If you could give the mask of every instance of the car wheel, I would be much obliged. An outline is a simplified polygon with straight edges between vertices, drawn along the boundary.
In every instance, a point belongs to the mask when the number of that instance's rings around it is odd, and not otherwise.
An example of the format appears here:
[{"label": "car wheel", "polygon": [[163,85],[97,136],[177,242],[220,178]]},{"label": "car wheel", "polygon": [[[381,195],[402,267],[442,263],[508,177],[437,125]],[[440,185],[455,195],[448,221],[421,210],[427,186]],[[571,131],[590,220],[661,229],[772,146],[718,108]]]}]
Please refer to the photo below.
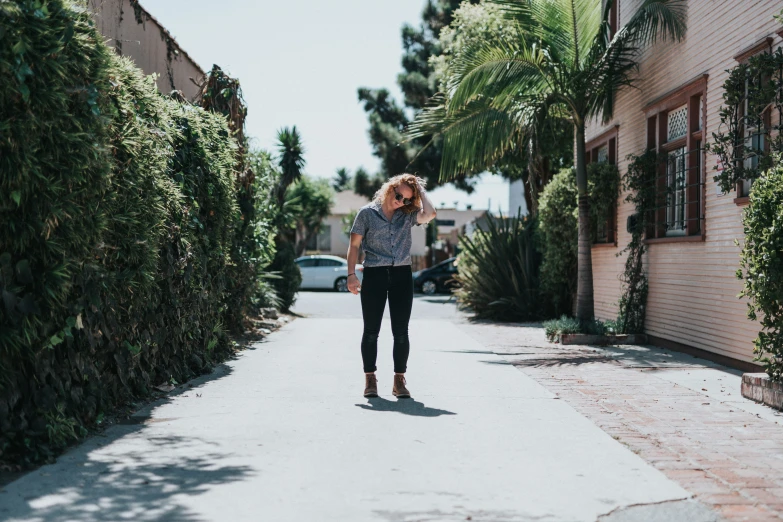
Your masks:
[{"label": "car wheel", "polygon": [[435,282],[431,280],[428,280],[422,283],[422,292],[427,295],[433,295],[435,294],[437,290],[437,286]]},{"label": "car wheel", "polygon": [[346,277],[341,277],[336,280],[334,287],[335,290],[339,292],[348,292],[348,288],[347,279]]}]

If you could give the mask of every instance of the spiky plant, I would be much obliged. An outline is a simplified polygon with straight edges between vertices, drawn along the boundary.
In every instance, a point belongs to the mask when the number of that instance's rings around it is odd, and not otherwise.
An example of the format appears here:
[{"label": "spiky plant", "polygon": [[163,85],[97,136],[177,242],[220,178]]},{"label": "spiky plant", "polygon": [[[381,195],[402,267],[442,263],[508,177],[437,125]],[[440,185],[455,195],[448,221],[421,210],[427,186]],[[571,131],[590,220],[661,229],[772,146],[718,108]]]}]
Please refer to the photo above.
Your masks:
[{"label": "spiky plant", "polygon": [[539,316],[538,295],[538,271],[539,259],[534,244],[534,222],[519,217],[507,218],[488,216],[485,230],[477,230],[471,237],[463,236],[460,241],[461,253],[458,262],[459,273],[455,278],[462,286],[456,293],[459,303],[469,309],[479,318],[509,321],[534,319]]},{"label": "spiky plant", "polygon": [[280,175],[276,189],[276,195],[280,207],[282,207],[285,201],[285,194],[289,186],[301,178],[306,162],[304,158],[305,149],[302,142],[301,136],[296,127],[296,126],[289,128],[287,127],[279,130],[277,134]]}]

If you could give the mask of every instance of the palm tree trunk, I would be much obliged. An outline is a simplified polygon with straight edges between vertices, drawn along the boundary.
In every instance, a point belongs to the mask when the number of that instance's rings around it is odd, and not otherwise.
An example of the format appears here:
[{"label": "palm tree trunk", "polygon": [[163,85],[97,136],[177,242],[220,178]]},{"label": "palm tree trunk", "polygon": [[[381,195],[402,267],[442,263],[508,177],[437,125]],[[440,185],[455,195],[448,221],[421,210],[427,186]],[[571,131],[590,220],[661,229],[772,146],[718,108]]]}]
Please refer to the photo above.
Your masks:
[{"label": "palm tree trunk", "polygon": [[587,179],[585,144],[585,125],[582,120],[575,124],[576,144],[576,175],[578,194],[578,267],[577,290],[576,318],[580,320],[592,320],[594,316],[594,299],[592,269],[590,226],[590,209]]}]

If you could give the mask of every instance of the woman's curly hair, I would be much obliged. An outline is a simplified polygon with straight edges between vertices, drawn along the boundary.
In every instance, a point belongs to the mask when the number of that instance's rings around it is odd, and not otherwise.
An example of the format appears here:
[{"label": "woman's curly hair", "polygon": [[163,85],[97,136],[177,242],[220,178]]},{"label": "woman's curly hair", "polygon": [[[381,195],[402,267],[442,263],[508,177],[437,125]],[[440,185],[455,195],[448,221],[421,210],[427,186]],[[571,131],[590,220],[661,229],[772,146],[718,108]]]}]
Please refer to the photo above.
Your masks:
[{"label": "woman's curly hair", "polygon": [[405,173],[393,177],[386,181],[375,194],[372,200],[381,206],[390,193],[396,188],[404,184],[411,188],[413,195],[411,204],[403,206],[402,210],[408,214],[419,211],[422,207],[421,198],[419,187],[425,188],[426,184],[426,180],[411,174]]}]

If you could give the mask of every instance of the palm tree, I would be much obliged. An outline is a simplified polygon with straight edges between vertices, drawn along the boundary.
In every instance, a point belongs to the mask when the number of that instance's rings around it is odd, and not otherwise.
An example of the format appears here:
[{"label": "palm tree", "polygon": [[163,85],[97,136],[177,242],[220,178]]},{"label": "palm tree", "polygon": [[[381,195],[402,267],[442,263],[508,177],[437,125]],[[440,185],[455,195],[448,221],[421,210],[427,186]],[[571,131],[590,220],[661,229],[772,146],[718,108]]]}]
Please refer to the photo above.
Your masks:
[{"label": "palm tree", "polygon": [[483,41],[464,50],[452,63],[446,94],[434,100],[431,106],[420,114],[408,133],[410,137],[436,132],[444,137],[444,145],[441,178],[447,180],[491,165],[507,151],[533,138],[547,118],[566,118],[573,124],[576,143],[576,173],[578,193],[578,275],[576,316],[581,320],[588,320],[594,317],[588,188],[585,155],[585,125],[593,118],[601,117],[606,124],[612,117],[616,91],[633,84],[640,51],[660,38],[679,40],[685,35],[685,0],[643,0],[626,24],[612,34],[610,11],[616,0],[486,0],[501,7],[506,18],[517,27],[519,37],[511,41]]},{"label": "palm tree", "polygon": [[337,192],[341,192],[348,189],[350,187],[352,180],[349,170],[343,167],[337,169],[335,174],[332,180],[332,188]]},{"label": "palm tree", "polygon": [[299,133],[295,125],[291,128],[286,127],[278,131],[277,135],[280,173],[280,178],[275,189],[278,204],[282,208],[284,204],[286,191],[291,184],[297,181],[301,178],[305,163],[304,154],[305,150]]}]

